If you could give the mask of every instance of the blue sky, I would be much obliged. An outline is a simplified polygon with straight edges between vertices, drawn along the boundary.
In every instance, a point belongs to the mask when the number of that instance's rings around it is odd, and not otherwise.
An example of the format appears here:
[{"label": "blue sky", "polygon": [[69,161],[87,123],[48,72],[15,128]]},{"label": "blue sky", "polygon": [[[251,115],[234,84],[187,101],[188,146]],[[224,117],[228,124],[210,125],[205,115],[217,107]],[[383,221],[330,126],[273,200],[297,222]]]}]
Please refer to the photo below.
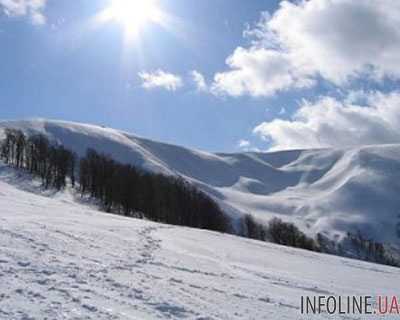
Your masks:
[{"label": "blue sky", "polygon": [[153,21],[144,22],[135,38],[125,41],[126,29],[117,19],[100,23],[95,17],[112,5],[113,0],[0,0],[0,40],[1,44],[0,117],[6,119],[41,117],[93,123],[125,130],[149,138],[212,151],[227,151],[301,148],[399,142],[398,81],[400,74],[399,47],[400,33],[395,26],[400,18],[400,7],[390,0],[357,2],[342,0],[314,0],[292,3],[287,1],[243,0],[154,0],[155,6],[169,18],[162,25]]}]

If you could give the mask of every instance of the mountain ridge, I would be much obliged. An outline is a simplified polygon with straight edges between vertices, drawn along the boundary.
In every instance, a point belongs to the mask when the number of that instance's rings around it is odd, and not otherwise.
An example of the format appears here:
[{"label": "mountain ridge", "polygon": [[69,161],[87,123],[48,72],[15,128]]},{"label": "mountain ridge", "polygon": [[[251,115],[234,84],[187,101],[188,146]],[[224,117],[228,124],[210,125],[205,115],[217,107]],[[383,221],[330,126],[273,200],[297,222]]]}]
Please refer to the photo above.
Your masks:
[{"label": "mountain ridge", "polygon": [[[57,319],[61,317],[75,319],[216,319],[232,320],[259,319],[297,319],[300,315],[301,297],[314,295],[347,296],[391,296],[397,294],[400,277],[400,269],[391,267],[262,242],[212,231],[161,224],[145,220],[113,215],[98,211],[93,203],[82,201],[78,192],[69,186],[59,192],[40,189],[40,180],[0,162],[0,272],[2,296],[0,312],[0,319]],[[311,316],[316,319],[326,319],[326,312]],[[347,319],[359,319],[361,315],[349,314]],[[331,319],[343,319],[343,315],[332,314]],[[394,319],[396,315],[387,315],[386,319]]]},{"label": "mountain ridge", "polygon": [[160,142],[136,136],[130,133],[100,126],[53,120],[37,119],[20,121],[0,121],[0,128],[11,127],[22,130],[28,134],[44,134],[52,140],[59,142],[82,157],[88,148],[92,148],[99,152],[108,154],[122,163],[129,163],[149,171],[181,177],[196,185],[216,200],[220,205],[235,221],[245,214],[250,213],[263,223],[274,217],[294,223],[305,233],[312,236],[321,234],[335,241],[339,241],[345,237],[348,232],[362,234],[364,238],[400,247],[399,229],[400,225],[400,201],[396,195],[396,190],[400,190],[400,144],[363,146],[354,148],[277,151],[266,153],[249,152],[243,153],[211,153]]}]

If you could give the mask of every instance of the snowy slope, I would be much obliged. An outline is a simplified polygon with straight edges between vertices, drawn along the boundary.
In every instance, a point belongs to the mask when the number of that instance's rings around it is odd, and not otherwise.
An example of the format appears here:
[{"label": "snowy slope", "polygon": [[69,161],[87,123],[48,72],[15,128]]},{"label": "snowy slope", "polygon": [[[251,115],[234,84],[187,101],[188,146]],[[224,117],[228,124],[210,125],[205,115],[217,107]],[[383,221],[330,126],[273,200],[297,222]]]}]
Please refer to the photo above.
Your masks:
[{"label": "snowy slope", "polygon": [[371,238],[377,241],[400,246],[400,145],[391,145],[369,146],[349,149],[289,151],[265,153],[213,154],[148,140],[124,132],[97,126],[57,121],[35,120],[29,121],[0,122],[0,128],[13,127],[22,129],[28,133],[43,133],[81,155],[90,147],[111,155],[120,162],[132,163],[145,169],[163,173],[179,175],[197,184],[204,190],[217,199],[226,211],[235,216],[245,213],[250,213],[266,220],[274,216],[294,222],[305,232],[311,235],[322,232],[332,239],[340,239],[349,231],[353,233],[361,232],[365,238]]},{"label": "snowy slope", "polygon": [[[31,192],[38,189],[20,174],[0,164],[0,319],[16,320],[23,319],[140,319],[224,319],[228,320],[245,319],[300,319],[299,308],[301,295],[399,295],[400,269],[304,251],[207,231],[164,225],[106,214],[93,210],[77,201],[70,190],[46,196]],[[359,319],[354,316],[330,316],[329,319]],[[323,315],[312,319],[326,319]],[[385,319],[397,319],[388,315]]]}]

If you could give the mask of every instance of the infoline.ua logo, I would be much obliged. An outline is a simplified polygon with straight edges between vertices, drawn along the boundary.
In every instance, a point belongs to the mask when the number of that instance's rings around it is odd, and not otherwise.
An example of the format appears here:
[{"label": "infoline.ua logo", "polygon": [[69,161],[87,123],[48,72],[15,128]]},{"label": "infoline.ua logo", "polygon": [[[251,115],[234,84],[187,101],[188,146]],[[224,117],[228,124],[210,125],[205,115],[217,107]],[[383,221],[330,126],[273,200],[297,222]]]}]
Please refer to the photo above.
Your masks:
[{"label": "infoline.ua logo", "polygon": [[344,315],[400,315],[400,298],[396,296],[329,296],[321,295],[319,296],[302,296],[301,301],[300,310],[301,314],[306,314],[311,315],[313,314]]}]

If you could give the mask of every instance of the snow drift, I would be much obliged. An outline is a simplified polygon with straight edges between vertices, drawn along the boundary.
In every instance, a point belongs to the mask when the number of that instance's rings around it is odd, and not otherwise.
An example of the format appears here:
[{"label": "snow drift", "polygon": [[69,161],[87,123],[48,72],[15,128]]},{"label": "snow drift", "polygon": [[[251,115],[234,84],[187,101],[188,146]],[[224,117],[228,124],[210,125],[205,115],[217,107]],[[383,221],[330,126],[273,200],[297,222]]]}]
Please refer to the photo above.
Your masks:
[{"label": "snow drift", "polygon": [[[78,202],[70,189],[55,194],[48,190],[45,195],[39,193],[40,188],[31,178],[0,164],[0,319],[115,319],[186,319],[201,320],[210,319],[233,320],[256,319],[300,319],[300,296],[399,295],[400,269],[305,251],[213,232],[159,224],[151,222],[102,213]],[[330,315],[328,319],[360,319],[357,315]],[[326,313],[311,317],[317,319],[327,319]],[[362,319],[377,319],[373,315]],[[393,315],[384,318],[393,319],[399,316]]]},{"label": "snow drift", "polygon": [[343,149],[300,150],[265,153],[214,154],[144,139],[125,132],[99,126],[58,121],[41,120],[0,122],[0,129],[10,127],[23,130],[27,134],[41,133],[83,156],[88,147],[110,155],[119,162],[133,164],[146,170],[172,175],[178,175],[195,184],[218,201],[222,208],[233,217],[248,213],[266,221],[272,217],[278,217],[286,221],[293,222],[308,234],[314,236],[319,232],[334,240],[341,240],[348,232],[362,234],[364,238],[388,244],[396,247],[400,246],[400,145],[382,145]]}]

